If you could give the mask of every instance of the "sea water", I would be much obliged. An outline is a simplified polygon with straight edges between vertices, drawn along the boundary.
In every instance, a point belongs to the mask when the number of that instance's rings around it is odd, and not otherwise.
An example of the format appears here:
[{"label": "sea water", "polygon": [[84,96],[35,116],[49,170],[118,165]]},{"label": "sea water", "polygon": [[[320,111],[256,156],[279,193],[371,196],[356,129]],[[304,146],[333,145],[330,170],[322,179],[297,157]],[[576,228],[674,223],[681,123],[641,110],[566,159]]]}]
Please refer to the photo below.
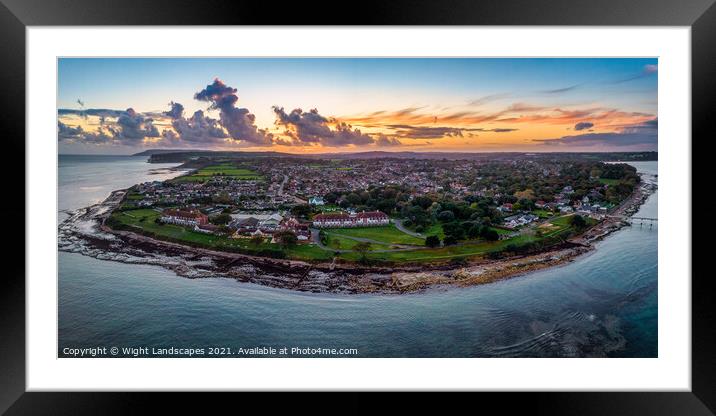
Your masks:
[{"label": "sea water", "polygon": [[[656,357],[658,349],[657,318],[657,225],[636,225],[618,231],[596,245],[596,250],[565,265],[490,284],[463,288],[439,287],[416,293],[396,295],[313,294],[266,287],[225,278],[185,279],[162,267],[119,263],[63,252],[59,254],[59,290],[58,355],[62,357],[64,348],[112,347],[187,348],[273,349],[292,348],[350,349],[352,356],[365,357]],[[59,156],[59,220],[69,211],[103,200],[111,191],[144,181],[165,179],[179,173],[152,173],[153,169],[175,166],[148,164],[145,157]],[[657,193],[652,194],[636,216],[657,217]],[[657,175],[657,162],[633,163],[642,172]]]}]

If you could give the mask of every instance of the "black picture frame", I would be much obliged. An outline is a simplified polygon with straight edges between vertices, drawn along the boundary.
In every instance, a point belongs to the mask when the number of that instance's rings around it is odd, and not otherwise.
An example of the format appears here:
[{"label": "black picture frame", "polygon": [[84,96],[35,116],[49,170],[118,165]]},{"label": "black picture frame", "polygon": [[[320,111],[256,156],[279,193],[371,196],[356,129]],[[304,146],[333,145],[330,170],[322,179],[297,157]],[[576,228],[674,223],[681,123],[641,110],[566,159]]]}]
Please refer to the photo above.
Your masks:
[{"label": "black picture frame", "polygon": [[[4,97],[1,103],[0,119],[5,147],[5,167],[25,172],[25,26],[120,25],[323,25],[503,25],[690,26],[692,38],[692,138],[692,144],[709,138],[716,95],[716,7],[713,0],[676,1],[672,0],[504,0],[492,2],[463,0],[443,2],[425,0],[380,2],[362,1],[342,13],[335,2],[313,1],[308,8],[302,1],[279,5],[274,2],[239,1],[127,0],[111,2],[107,0],[0,0],[0,83]],[[158,398],[136,393],[25,393],[25,265],[17,259],[25,258],[25,250],[24,223],[33,219],[25,217],[25,183],[16,180],[5,184],[13,200],[0,205],[6,234],[15,236],[4,249],[4,269],[0,296],[0,411],[9,414],[121,414],[149,409],[147,403],[153,400],[167,401],[166,394]],[[501,412],[519,409],[539,409],[540,413],[561,414],[682,414],[703,415],[716,414],[716,314],[711,304],[712,283],[709,274],[691,274],[692,292],[692,388],[690,392],[558,393],[508,393],[519,397],[511,398],[502,393],[481,393],[479,407],[485,409],[496,403]],[[197,405],[206,411],[222,402],[212,397],[210,405],[192,395],[173,395],[171,401],[187,410]],[[693,170],[694,189],[705,184],[709,177],[706,163],[703,171]],[[372,406],[371,401],[352,397],[341,401],[355,409]],[[706,247],[694,242],[692,259],[707,258]],[[315,398],[293,398],[285,403],[291,405],[314,402]],[[687,140],[683,138],[664,138],[668,140]],[[328,12],[324,18],[320,10]]]}]

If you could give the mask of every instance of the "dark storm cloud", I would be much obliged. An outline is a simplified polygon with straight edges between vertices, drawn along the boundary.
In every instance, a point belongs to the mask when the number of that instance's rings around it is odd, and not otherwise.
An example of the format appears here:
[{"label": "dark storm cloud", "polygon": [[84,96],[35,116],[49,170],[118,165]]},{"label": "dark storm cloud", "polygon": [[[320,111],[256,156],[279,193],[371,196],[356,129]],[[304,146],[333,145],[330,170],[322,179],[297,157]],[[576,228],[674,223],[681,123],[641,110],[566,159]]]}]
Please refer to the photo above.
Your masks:
[{"label": "dark storm cloud", "polygon": [[592,128],[594,125],[593,123],[589,122],[579,122],[574,126],[574,130],[579,131]]},{"label": "dark storm cloud", "polygon": [[[288,113],[281,107],[274,106],[273,110],[276,117],[276,124],[287,128],[286,134],[297,144],[322,144],[328,146],[363,145],[373,143],[373,139],[368,135],[364,134],[358,129],[354,129],[349,125],[320,115],[315,108],[305,113],[300,109],[295,109]],[[335,123],[335,128],[331,128],[330,123]]]},{"label": "dark storm cloud", "polygon": [[656,151],[658,146],[658,123],[657,118],[646,122],[624,127],[620,132],[606,133],[592,133],[577,135],[566,136],[556,139],[539,139],[534,141],[550,147],[585,148],[593,148],[597,150],[601,150],[630,148],[634,150],[651,151]]},{"label": "dark storm cloud", "polygon": [[235,107],[238,100],[237,89],[228,86],[217,78],[204,89],[196,93],[193,97],[197,100],[211,103],[210,109],[215,109],[220,111],[220,124],[227,130],[230,137],[236,140],[240,140],[259,145],[272,145],[272,135],[261,128],[259,130],[255,124],[255,116],[250,113],[248,109]]}]

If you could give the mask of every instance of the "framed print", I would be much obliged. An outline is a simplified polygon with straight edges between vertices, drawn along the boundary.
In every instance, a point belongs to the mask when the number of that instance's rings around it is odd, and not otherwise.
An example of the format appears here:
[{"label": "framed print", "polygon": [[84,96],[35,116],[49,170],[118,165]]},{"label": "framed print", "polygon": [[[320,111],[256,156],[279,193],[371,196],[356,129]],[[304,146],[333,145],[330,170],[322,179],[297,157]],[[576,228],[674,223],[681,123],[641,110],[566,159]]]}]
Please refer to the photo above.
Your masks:
[{"label": "framed print", "polygon": [[[392,4],[370,18],[359,11],[343,26],[323,26],[311,16],[304,26],[260,26],[283,23],[290,10],[268,23],[259,4],[236,16],[231,5],[178,4],[169,14],[160,2],[142,5],[143,13],[79,2],[38,5],[8,1],[3,8],[5,109],[10,171],[24,172],[25,188],[9,174],[8,235],[21,235],[18,205],[24,205],[25,247],[11,238],[8,250],[24,251],[25,264],[11,261],[3,297],[3,408],[13,415],[59,408],[71,413],[96,413],[100,405],[127,412],[125,391],[447,391],[502,392],[528,394],[551,412],[598,414],[618,412],[711,414],[716,405],[710,279],[692,271],[692,233],[692,189],[708,189],[692,161],[692,138],[707,126],[713,86],[715,8],[708,1],[682,5],[660,2],[623,5],[609,12],[587,4],[507,4],[494,9],[457,1],[453,7]],[[78,392],[94,392],[91,405]]]}]

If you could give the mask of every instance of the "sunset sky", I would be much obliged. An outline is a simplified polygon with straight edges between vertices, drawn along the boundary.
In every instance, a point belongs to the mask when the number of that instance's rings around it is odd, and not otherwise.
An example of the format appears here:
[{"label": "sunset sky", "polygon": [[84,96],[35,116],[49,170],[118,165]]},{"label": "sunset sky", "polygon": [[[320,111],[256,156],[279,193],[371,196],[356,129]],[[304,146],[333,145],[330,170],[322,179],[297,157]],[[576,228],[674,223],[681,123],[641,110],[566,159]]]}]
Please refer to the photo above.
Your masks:
[{"label": "sunset sky", "polygon": [[128,154],[152,148],[232,150],[267,150],[295,153],[352,152],[373,150],[477,152],[494,151],[624,151],[657,150],[657,59],[589,59],[397,58],[179,58],[175,59],[95,58],[59,58],[58,135],[60,153]]}]

